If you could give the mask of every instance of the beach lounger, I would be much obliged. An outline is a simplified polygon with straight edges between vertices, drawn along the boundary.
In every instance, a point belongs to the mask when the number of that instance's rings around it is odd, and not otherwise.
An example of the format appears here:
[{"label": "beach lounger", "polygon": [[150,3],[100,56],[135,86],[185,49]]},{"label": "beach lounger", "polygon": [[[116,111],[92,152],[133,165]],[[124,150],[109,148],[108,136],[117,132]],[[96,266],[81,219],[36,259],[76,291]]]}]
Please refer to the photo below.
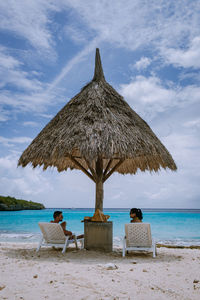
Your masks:
[{"label": "beach lounger", "polygon": [[153,252],[153,257],[157,256],[156,255],[156,245],[152,238],[151,233],[151,229],[150,224],[146,223],[128,223],[130,224],[125,224],[125,236],[123,240],[123,249],[122,256],[125,257],[126,250],[127,251],[144,251]]},{"label": "beach lounger", "polygon": [[42,233],[41,239],[40,240],[36,251],[38,252],[42,245],[47,246],[63,248],[62,252],[63,254],[66,250],[66,249],[71,243],[75,243],[76,247],[77,250],[78,248],[77,242],[79,241],[81,244],[81,250],[84,246],[84,238],[78,239],[77,240],[76,235],[74,235],[74,239],[70,239],[68,238],[70,237],[65,235],[62,228],[60,224],[55,223],[39,222],[38,224]]}]

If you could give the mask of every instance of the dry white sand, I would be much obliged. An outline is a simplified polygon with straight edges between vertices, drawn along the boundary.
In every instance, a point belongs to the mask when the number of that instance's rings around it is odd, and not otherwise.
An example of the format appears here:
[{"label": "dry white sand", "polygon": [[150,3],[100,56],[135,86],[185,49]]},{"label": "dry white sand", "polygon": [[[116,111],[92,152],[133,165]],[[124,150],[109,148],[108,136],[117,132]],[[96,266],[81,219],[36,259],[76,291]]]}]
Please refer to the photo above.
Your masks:
[{"label": "dry white sand", "polygon": [[[39,253],[36,253],[36,244],[22,244],[0,243],[0,299],[19,300],[17,299],[31,300],[50,299],[55,300],[72,299],[99,299],[149,299],[172,299],[191,300],[200,299],[200,249],[177,249],[159,248],[157,257],[153,259],[151,254],[142,254],[130,253],[123,259],[121,255],[121,250],[117,249],[112,253],[103,253],[94,251],[67,249],[66,253],[62,255],[61,250],[49,248],[42,248]],[[108,264],[116,265],[116,268],[110,270]]]}]

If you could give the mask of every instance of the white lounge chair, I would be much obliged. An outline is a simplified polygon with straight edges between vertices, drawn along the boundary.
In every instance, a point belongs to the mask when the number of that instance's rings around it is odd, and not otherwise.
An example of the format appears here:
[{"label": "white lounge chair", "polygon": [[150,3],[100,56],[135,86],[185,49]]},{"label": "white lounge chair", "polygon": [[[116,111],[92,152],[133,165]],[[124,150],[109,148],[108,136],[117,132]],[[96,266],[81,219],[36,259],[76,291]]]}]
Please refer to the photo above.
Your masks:
[{"label": "white lounge chair", "polygon": [[122,256],[125,257],[126,250],[127,251],[144,251],[153,252],[153,256],[155,259],[156,253],[156,245],[152,238],[151,233],[151,229],[150,224],[146,223],[128,223],[130,224],[125,224],[125,236],[123,240],[123,249]]},{"label": "white lounge chair", "polygon": [[76,247],[77,250],[78,248],[77,242],[79,241],[81,244],[81,250],[84,246],[84,238],[78,239],[77,239],[76,235],[74,235],[74,239],[70,239],[68,238],[70,237],[65,235],[62,228],[60,224],[55,223],[39,222],[39,226],[42,233],[42,235],[37,248],[36,251],[38,252],[40,249],[42,245],[47,246],[63,248],[62,252],[63,254],[66,250],[66,249],[71,243],[75,243]]}]

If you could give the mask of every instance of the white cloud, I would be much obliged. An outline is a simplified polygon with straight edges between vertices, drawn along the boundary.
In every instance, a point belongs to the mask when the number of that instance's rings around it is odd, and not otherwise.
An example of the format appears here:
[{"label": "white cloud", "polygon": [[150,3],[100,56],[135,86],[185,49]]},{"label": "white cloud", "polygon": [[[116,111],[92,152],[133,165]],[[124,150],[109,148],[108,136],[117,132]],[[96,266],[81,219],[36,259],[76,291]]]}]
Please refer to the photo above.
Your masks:
[{"label": "white cloud", "polygon": [[[71,8],[73,13],[70,26],[67,27],[71,34],[75,33],[74,39],[81,41],[87,40],[88,36],[95,33],[96,37],[81,51],[73,58],[66,65],[55,79],[50,86],[50,90],[60,83],[67,73],[71,70],[73,66],[77,64],[101,42],[106,42],[110,43],[114,46],[126,48],[132,50],[152,45],[156,50],[165,56],[162,52],[162,48],[166,50],[176,44],[178,49],[183,43],[187,43],[199,33],[200,24],[200,20],[197,9],[200,5],[198,1],[193,1],[189,3],[187,0],[179,0],[172,2],[161,1],[158,3],[157,1],[145,2],[145,5],[141,5],[141,0],[127,0],[125,6],[123,2],[112,0],[108,2],[99,0],[95,1],[88,0],[84,1],[78,0],[74,0],[62,1],[60,0],[58,6],[63,6],[63,10]],[[140,62],[136,63],[138,70],[147,66],[151,62],[144,57]],[[77,18],[80,25],[81,21],[88,30],[87,34],[82,31],[81,26],[77,26]]]},{"label": "white cloud", "polygon": [[[32,169],[31,165],[25,167],[27,168],[17,167],[19,152],[18,154],[8,155],[0,158],[0,185],[1,195],[7,195],[22,199],[36,201],[43,203],[48,207],[94,207],[94,184],[80,171],[67,172],[58,173],[56,169],[43,171],[42,168],[38,168]],[[77,181],[79,180],[81,183],[77,188]]]},{"label": "white cloud", "polygon": [[147,78],[143,76],[138,76],[130,83],[121,85],[120,88],[119,93],[123,95],[124,97],[139,115],[147,117],[147,115],[151,118],[160,112],[164,111],[176,103],[174,101],[176,94],[174,90],[171,90],[164,87],[160,79],[155,77],[151,77]]},{"label": "white cloud", "polygon": [[20,111],[32,111],[40,113],[44,111],[48,105],[51,105],[63,100],[63,96],[60,89],[55,89],[51,91],[48,91],[48,84],[44,83],[36,78],[41,74],[33,71],[23,71],[23,63],[18,60],[14,57],[8,54],[9,50],[4,47],[0,47],[0,73],[1,81],[0,86],[2,90],[1,92],[0,105],[1,116],[0,117],[0,121],[5,121],[9,119],[10,110],[5,110],[5,106]]},{"label": "white cloud", "polygon": [[194,120],[188,121],[183,124],[184,127],[191,128],[199,129],[200,127],[200,119],[196,119]]},{"label": "white cloud", "polygon": [[4,170],[12,169],[16,168],[17,165],[15,160],[10,157],[11,156],[7,156],[5,157],[1,157],[0,160],[0,164],[1,170],[5,169]]},{"label": "white cloud", "polygon": [[[190,172],[184,174],[178,169],[177,173],[170,174],[162,172],[159,176],[146,177],[146,181],[145,186],[140,196],[141,198],[141,205],[144,207],[151,207],[174,208],[198,208],[199,204],[197,199],[199,199],[199,194],[200,190],[198,184],[199,174],[195,175]],[[145,206],[143,206],[143,199],[145,199]],[[194,182],[192,184],[191,178]]]},{"label": "white cloud", "polygon": [[49,87],[47,90],[47,92],[51,92],[61,81],[70,71],[73,67],[73,66],[77,64],[86,56],[96,48],[101,39],[100,37],[97,37],[88,44],[75,56],[63,67],[60,73],[49,86]]},{"label": "white cloud", "polygon": [[183,49],[185,50],[174,48],[172,48],[166,49],[162,51],[168,63],[175,64],[173,65],[180,66],[186,68],[192,67],[192,68],[196,69],[200,68],[200,50],[199,52],[200,46],[200,37],[198,36],[199,37],[195,37],[191,42],[187,50]]},{"label": "white cloud", "polygon": [[31,138],[27,137],[19,137],[7,138],[0,136],[0,143],[4,145],[5,146],[13,146],[15,144],[24,144],[29,143],[33,140]]},{"label": "white cloud", "polygon": [[193,85],[184,87],[178,86],[169,87],[165,87],[163,83],[159,78],[155,77],[151,77],[137,76],[128,84],[121,84],[119,91],[129,103],[138,114],[146,118],[151,119],[157,115],[158,113],[165,112],[169,109],[177,106],[182,107],[186,106],[199,101],[200,87]]},{"label": "white cloud", "polygon": [[48,85],[40,80],[36,78],[41,75],[39,72],[35,72],[34,70],[24,71],[24,64],[15,57],[11,56],[8,49],[4,47],[0,47],[0,73],[1,81],[0,86],[1,90],[0,107],[0,121],[4,122],[10,119],[11,114],[11,110],[17,112],[29,111],[33,112],[40,113],[47,109],[48,105],[55,105],[59,101],[63,101],[63,97],[60,89],[55,89],[50,92],[47,91]]},{"label": "white cloud", "polygon": [[173,151],[174,158],[178,165],[178,171],[187,176],[194,176],[192,175],[199,177],[200,175],[200,162],[197,158],[199,157],[200,142],[199,138],[198,140],[195,135],[189,134],[185,134],[187,133],[177,131],[177,133],[173,133],[165,137],[163,137],[163,142],[166,147],[172,151]]},{"label": "white cloud", "polygon": [[[138,71],[143,70],[151,63],[152,69],[154,59],[150,60],[147,55],[160,55],[164,58],[163,65],[167,62],[176,66],[199,68],[199,52],[200,21],[199,14],[200,2],[183,0],[171,1],[159,1],[154,0],[144,3],[139,0],[127,0],[125,6],[123,1],[61,0],[56,1],[51,0],[19,1],[0,1],[0,30],[5,32],[9,38],[14,35],[15,39],[22,41],[20,45],[35,55],[34,59],[49,58],[58,45],[58,55],[62,53],[61,44],[66,36],[56,45],[57,40],[67,26],[68,34],[75,43],[81,43],[76,48],[73,44],[74,56],[68,55],[71,59],[64,65],[59,56],[59,65],[63,66],[60,72],[55,68],[55,78],[50,85],[43,82],[51,76],[45,75],[47,64],[44,68],[42,64],[39,72],[32,68],[32,59],[24,59],[17,49],[0,48],[0,66],[3,90],[1,94],[0,121],[5,121],[12,117],[9,124],[14,130],[15,122],[13,115],[16,111],[34,113],[48,119],[52,118],[55,113],[48,114],[48,109],[51,104],[56,105],[60,101],[64,101],[63,90],[55,89],[72,69],[86,58],[99,45],[107,50],[108,43],[119,54],[122,48],[129,49],[128,53],[134,57],[134,50],[144,51],[142,59],[135,63],[135,67]],[[120,85],[119,91],[129,103],[133,109],[148,120],[153,119],[152,123],[155,129],[159,122],[161,135],[163,142],[172,154],[178,166],[178,171],[174,173],[161,171],[160,176],[139,173],[135,176],[128,176],[113,175],[105,185],[105,197],[104,206],[126,207],[130,206],[157,207],[193,207],[199,206],[196,199],[199,199],[199,148],[198,137],[199,119],[197,113],[200,91],[200,86],[186,82],[187,86],[181,86],[174,84],[168,85],[155,76],[137,76],[128,83]],[[43,173],[41,169],[32,170],[28,165],[25,169],[16,168],[19,154],[12,151],[13,155],[0,157],[0,187],[1,193],[26,199],[30,197],[34,201],[46,202],[47,206],[58,206],[94,207],[95,185],[84,175],[78,171],[58,173],[49,171]],[[17,149],[26,143],[30,143],[31,139],[22,134],[22,138],[14,138],[0,137],[0,144],[9,147],[9,152]],[[24,126],[34,126],[34,122],[24,122]],[[69,94],[74,87],[70,86]],[[60,19],[59,12],[63,13]],[[78,189],[76,182],[80,183]],[[182,78],[186,78],[185,73]]]},{"label": "white cloud", "polygon": [[159,189],[156,192],[155,189],[150,193],[148,192],[145,193],[148,198],[152,201],[159,202],[162,198],[162,202],[165,198],[165,200],[171,197],[173,197],[173,195],[177,188],[177,186],[176,184],[171,182],[171,183],[166,186],[160,185]]},{"label": "white cloud", "polygon": [[8,120],[9,120],[10,116],[9,118],[9,112],[4,109],[1,107],[0,108],[0,122],[4,122]]},{"label": "white cloud", "polygon": [[[157,174],[150,175],[149,172],[140,172],[136,175],[128,175],[124,176],[114,173],[104,186],[104,207],[167,207],[176,208],[199,207],[196,201],[199,197],[200,188],[199,183],[199,175],[200,166],[196,159],[199,150],[199,142],[193,137],[185,135],[173,134],[164,139],[164,143],[172,154],[178,166],[177,172],[165,171],[163,170]],[[41,168],[32,169],[29,165],[25,168],[17,167],[18,154],[8,155],[0,158],[0,189],[2,195],[9,195],[18,198],[36,201],[43,203],[48,207],[94,207],[95,203],[95,184],[90,180],[80,171],[69,171],[59,173],[54,169],[43,172]],[[76,183],[79,182],[78,189]],[[134,198],[133,195],[133,188],[134,190]]]},{"label": "white cloud", "polygon": [[[20,3],[11,0],[0,2],[1,14],[0,28],[3,30],[9,30],[18,34],[28,40],[35,48],[48,49],[52,48],[54,37],[49,25],[56,21],[56,19],[50,18],[50,14],[58,13],[62,11],[71,9],[70,25],[66,25],[68,29],[68,33],[77,41],[87,40],[89,36],[96,34],[96,38],[92,41],[71,60],[66,65],[57,76],[50,86],[49,90],[53,89],[61,81],[74,65],[79,63],[82,59],[96,47],[100,41],[105,41],[115,45],[133,50],[152,44],[159,50],[165,48],[169,48],[176,42],[177,48],[181,46],[187,33],[189,41],[196,36],[199,31],[200,25],[200,21],[198,17],[198,13],[199,1],[193,1],[189,3],[185,0],[178,0],[174,2],[162,2],[152,1],[141,6],[141,1],[137,0],[127,0],[125,6],[123,2],[113,0],[108,3],[100,0],[94,1],[88,0],[84,1],[60,0],[56,2],[39,0],[31,1],[20,0]],[[26,73],[21,72],[17,81],[17,70],[10,72],[10,80],[13,84],[17,84],[29,88],[32,86],[40,88],[40,83],[36,80],[29,81]],[[147,66],[151,62],[144,58],[135,64],[138,70]],[[82,30],[81,22],[85,25],[86,31]],[[79,18],[79,26],[76,25]],[[194,47],[198,48],[194,42]]]},{"label": "white cloud", "polygon": [[95,1],[88,0],[84,2],[80,0],[71,0],[66,2],[69,5],[79,14],[83,21],[91,30],[95,30],[98,36],[102,36],[106,40],[119,46],[134,50],[142,46],[147,45],[152,42],[158,46],[164,45],[181,44],[186,35],[193,37],[199,32],[199,25],[200,25],[198,9],[200,6],[199,1],[194,1],[188,2],[187,0],[167,1],[152,1],[143,3],[139,0],[127,0],[125,6],[123,1],[118,1],[112,0],[108,2],[99,0]]},{"label": "white cloud", "polygon": [[15,32],[19,36],[28,40],[31,45],[39,50],[49,50],[52,45],[52,37],[50,32],[48,29],[48,25],[50,21],[48,17],[50,11],[57,11],[58,9],[55,4],[51,1],[36,0],[32,1],[21,0],[19,1],[8,0],[6,1],[0,1],[0,30]]},{"label": "white cloud", "polygon": [[22,67],[22,63],[20,62],[15,58],[7,54],[7,49],[2,47],[0,47],[0,74],[1,80],[0,87],[3,88],[8,84],[13,86],[24,90],[39,91],[41,90],[42,86],[41,82],[34,78],[30,78],[30,76],[28,72],[23,71],[20,67]]},{"label": "white cloud", "polygon": [[[88,0],[84,1],[78,0],[58,0],[57,2],[40,0],[30,1],[21,0],[20,2],[9,0],[0,2],[0,9],[1,13],[0,17],[0,29],[14,32],[29,41],[35,47],[39,49],[52,49],[54,42],[54,36],[55,32],[50,31],[50,25],[57,20],[50,17],[51,15],[71,9],[70,25],[65,25],[71,37],[77,41],[82,41],[87,40],[89,36],[96,34],[94,49],[98,43],[96,40],[106,41],[115,45],[133,50],[151,43],[159,49],[167,48],[171,49],[171,45],[177,44],[177,52],[181,46],[187,34],[189,43],[193,39],[193,45],[190,52],[196,52],[199,42],[195,37],[199,31],[200,25],[200,21],[198,14],[199,1],[178,0],[173,2],[159,1],[159,5],[157,1],[146,2],[145,5],[141,5],[141,1],[137,0],[127,0],[125,5],[120,1],[103,1],[99,0],[95,1]],[[72,66],[78,63],[83,56],[89,53],[87,48],[86,53],[79,53],[61,72],[60,76],[58,75],[53,83],[53,86],[58,83]],[[143,60],[136,66],[140,68],[149,62]],[[86,31],[82,30],[81,22],[86,26]],[[196,54],[192,56],[195,61]],[[79,18],[79,26],[76,25]],[[57,27],[55,22],[54,27]]]},{"label": "white cloud", "polygon": [[14,97],[12,91],[6,91],[6,90],[2,92],[1,97],[1,103],[0,103],[3,107],[4,105],[8,106],[10,110],[11,109],[18,112],[34,112],[39,113],[43,112],[46,108],[47,103],[48,104],[50,105],[53,98],[54,98],[53,93],[51,94],[45,94],[45,91],[40,93],[22,93],[24,92],[18,93],[16,91]]},{"label": "white cloud", "polygon": [[21,62],[20,62],[15,58],[6,54],[6,48],[5,48],[1,46],[0,47],[0,64],[1,68],[8,69],[15,69],[15,68],[20,66],[21,64]]},{"label": "white cloud", "polygon": [[48,119],[52,119],[54,116],[54,115],[42,113],[39,113],[38,115],[44,118]]},{"label": "white cloud", "polygon": [[33,198],[41,193],[45,190],[49,192],[53,189],[50,184],[46,178],[42,175],[42,170],[38,169],[32,170],[30,166],[26,167],[25,169],[17,168],[17,164],[18,158],[16,155],[8,155],[0,158],[0,178],[1,176],[0,186],[1,194],[14,196],[26,199],[29,197],[33,200]]},{"label": "white cloud", "polygon": [[152,60],[150,58],[146,57],[143,57],[133,65],[133,68],[135,68],[139,71],[146,69],[151,63]]},{"label": "white cloud", "polygon": [[68,38],[72,39],[75,43],[80,44],[86,44],[84,43],[88,42],[87,33],[85,33],[82,29],[77,27],[78,26],[72,25],[66,25],[64,28],[64,33]]},{"label": "white cloud", "polygon": [[23,122],[24,127],[25,126],[36,127],[38,126],[38,123],[33,121],[25,121],[27,122]]},{"label": "white cloud", "polygon": [[177,93],[179,100],[180,105],[184,106],[187,103],[193,104],[195,103],[199,103],[200,96],[199,98],[200,92],[200,87],[195,85],[188,85],[188,86],[181,88],[177,91]]}]

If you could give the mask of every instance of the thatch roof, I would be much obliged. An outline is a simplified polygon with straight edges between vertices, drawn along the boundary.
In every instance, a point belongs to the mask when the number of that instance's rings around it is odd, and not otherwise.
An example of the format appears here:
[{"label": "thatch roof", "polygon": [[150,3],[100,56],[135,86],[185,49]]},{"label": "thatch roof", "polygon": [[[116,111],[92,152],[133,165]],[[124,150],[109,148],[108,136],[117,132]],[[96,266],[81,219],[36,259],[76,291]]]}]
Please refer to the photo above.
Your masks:
[{"label": "thatch roof", "polygon": [[24,167],[29,163],[34,167],[43,165],[44,170],[48,167],[53,166],[57,168],[59,172],[72,168],[94,171],[96,162],[98,158],[103,158],[103,168],[105,174],[115,166],[114,170],[122,174],[130,173],[135,174],[139,168],[142,171],[158,171],[161,167],[167,169],[176,170],[176,166],[171,155],[165,147],[159,140],[145,121],[133,110],[116,90],[105,81],[99,51],[97,48],[96,55],[95,72],[92,81],[83,88],[80,93],[71,99],[46,126],[37,136],[23,153],[20,158],[18,164]]}]

